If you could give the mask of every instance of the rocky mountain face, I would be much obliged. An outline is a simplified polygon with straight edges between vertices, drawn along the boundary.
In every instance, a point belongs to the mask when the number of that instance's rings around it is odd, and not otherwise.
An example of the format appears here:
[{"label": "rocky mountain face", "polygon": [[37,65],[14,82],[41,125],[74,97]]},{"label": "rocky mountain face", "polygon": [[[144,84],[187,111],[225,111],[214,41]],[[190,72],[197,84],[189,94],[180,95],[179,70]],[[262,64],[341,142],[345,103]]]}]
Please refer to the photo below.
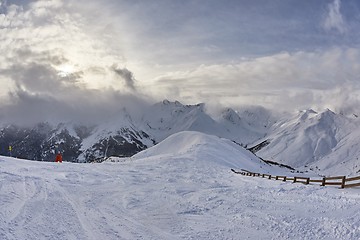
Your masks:
[{"label": "rocky mountain face", "polygon": [[[21,127],[13,125],[4,126],[0,131],[0,155],[10,155],[22,158],[45,161],[50,161],[54,159],[57,152],[61,151],[64,157],[69,161],[75,162],[79,153],[79,149],[81,145],[81,138],[70,135],[68,130],[56,128],[47,123],[40,123],[32,127]],[[12,148],[10,153],[9,146]]]},{"label": "rocky mountain face", "polygon": [[[59,125],[54,127],[47,123],[40,123],[32,128],[15,126],[11,125],[5,127],[0,130],[0,155],[11,155],[20,158],[30,159],[44,161],[54,161],[57,152],[61,152],[65,161],[76,162],[84,162],[101,161],[109,156],[131,156],[136,153],[147,148],[142,139],[146,138],[150,138],[147,134],[141,131],[138,132],[128,128],[122,128],[115,132],[109,133],[109,135],[91,142],[86,150],[83,146],[84,142],[89,141],[93,136],[93,128],[82,126],[71,126],[72,129],[70,130],[63,126]],[[12,149],[11,153],[9,150],[10,145]],[[71,130],[76,130],[73,133]]]}]

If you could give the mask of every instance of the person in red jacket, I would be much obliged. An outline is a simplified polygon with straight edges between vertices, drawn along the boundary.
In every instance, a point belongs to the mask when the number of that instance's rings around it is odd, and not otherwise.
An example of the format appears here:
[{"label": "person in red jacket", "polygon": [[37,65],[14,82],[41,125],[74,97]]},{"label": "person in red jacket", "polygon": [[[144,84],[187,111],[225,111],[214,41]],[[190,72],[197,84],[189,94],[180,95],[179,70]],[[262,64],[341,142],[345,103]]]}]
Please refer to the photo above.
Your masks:
[{"label": "person in red jacket", "polygon": [[56,162],[62,163],[62,156],[60,152],[56,155],[55,163]]}]

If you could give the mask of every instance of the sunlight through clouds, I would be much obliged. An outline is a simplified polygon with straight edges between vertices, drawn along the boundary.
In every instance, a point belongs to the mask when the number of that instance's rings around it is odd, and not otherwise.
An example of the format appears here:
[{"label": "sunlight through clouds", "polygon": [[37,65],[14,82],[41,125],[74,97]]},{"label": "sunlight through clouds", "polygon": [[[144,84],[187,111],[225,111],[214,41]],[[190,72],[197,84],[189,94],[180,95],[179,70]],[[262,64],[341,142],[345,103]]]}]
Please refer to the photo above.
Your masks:
[{"label": "sunlight through clouds", "polygon": [[[343,107],[349,109],[358,105],[360,63],[360,26],[358,17],[360,5],[356,0],[342,1],[301,1],[289,0],[281,2],[267,1],[258,2],[248,0],[240,1],[230,0],[225,3],[213,0],[203,1],[168,1],[164,0],[130,1],[41,0],[35,1],[9,0],[0,2],[0,72],[2,108],[16,108],[24,99],[37,97],[37,102],[44,100],[48,109],[52,109],[50,101],[54,101],[61,106],[72,106],[75,101],[78,109],[85,108],[82,104],[98,105],[91,101],[103,101],[99,105],[110,106],[109,115],[119,105],[118,96],[122,99],[121,104],[135,100],[149,102],[161,101],[165,98],[190,104],[202,102],[231,106],[246,104],[262,105],[271,108],[289,110],[313,107],[332,106],[336,108]],[[85,96],[91,97],[102,95],[101,100],[93,98],[88,102],[81,98]],[[347,90],[352,97],[351,101],[343,97]],[[89,107],[89,112],[97,112]]]},{"label": "sunlight through clouds", "polygon": [[[50,1],[38,1],[30,3],[27,7],[22,7],[15,5],[8,6],[6,15],[3,15],[2,30],[3,33],[1,50],[4,54],[0,62],[5,65],[3,68],[25,65],[29,63],[48,64],[54,68],[54,71],[58,71],[60,77],[67,76],[75,71],[81,71],[83,76],[79,80],[83,86],[94,88],[112,87],[116,89],[121,89],[122,85],[116,85],[111,77],[111,72],[107,69],[114,63],[120,64],[124,62],[121,53],[112,52],[101,39],[92,33],[86,32],[86,17],[74,12],[73,5],[67,1],[54,0]],[[95,67],[105,69],[100,76],[88,74],[87,70]]]}]

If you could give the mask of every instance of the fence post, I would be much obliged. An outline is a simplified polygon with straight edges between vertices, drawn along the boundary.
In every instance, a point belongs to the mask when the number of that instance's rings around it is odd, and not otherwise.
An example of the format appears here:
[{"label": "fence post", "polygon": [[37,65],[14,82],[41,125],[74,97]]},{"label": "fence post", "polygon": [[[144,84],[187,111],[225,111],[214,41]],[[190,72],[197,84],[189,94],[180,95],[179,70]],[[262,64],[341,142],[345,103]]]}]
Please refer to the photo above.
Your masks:
[{"label": "fence post", "polygon": [[326,179],[327,178],[323,177],[321,186],[325,186],[326,180]]},{"label": "fence post", "polygon": [[345,187],[346,177],[347,176],[343,176],[342,179],[341,188],[344,188]]},{"label": "fence post", "polygon": [[310,182],[310,178],[307,178],[306,180],[306,184],[309,184]]},{"label": "fence post", "polygon": [[293,183],[296,183],[297,181],[297,177],[294,177]]},{"label": "fence post", "polygon": [[283,181],[286,181],[287,177],[285,175]]},{"label": "fence post", "polygon": [[273,176],[269,175],[268,179],[271,179],[272,177]]},{"label": "fence post", "polygon": [[278,176],[277,177],[276,175],[275,180],[278,180]]}]

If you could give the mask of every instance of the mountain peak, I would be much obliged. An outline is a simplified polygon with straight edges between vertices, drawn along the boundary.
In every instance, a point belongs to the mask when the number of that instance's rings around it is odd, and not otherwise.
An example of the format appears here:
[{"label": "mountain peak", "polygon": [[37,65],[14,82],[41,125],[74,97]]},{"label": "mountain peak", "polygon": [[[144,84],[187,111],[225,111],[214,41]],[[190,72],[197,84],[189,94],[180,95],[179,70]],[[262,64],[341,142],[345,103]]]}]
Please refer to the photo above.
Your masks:
[{"label": "mountain peak", "polygon": [[300,120],[303,121],[314,116],[318,114],[319,113],[314,110],[310,108],[311,109],[306,109],[299,112]]},{"label": "mountain peak", "polygon": [[162,105],[169,106],[167,105],[171,106],[175,106],[180,107],[184,106],[182,103],[176,100],[173,102],[170,101],[166,99],[165,98],[162,102]]},{"label": "mountain peak", "polygon": [[314,110],[310,108],[311,109],[306,109],[299,112],[310,114],[315,114],[319,113]]},{"label": "mountain peak", "polygon": [[221,115],[223,119],[227,120],[232,123],[234,124],[238,124],[241,123],[241,119],[239,115],[232,109],[230,108],[226,108],[226,109],[222,111]]}]

